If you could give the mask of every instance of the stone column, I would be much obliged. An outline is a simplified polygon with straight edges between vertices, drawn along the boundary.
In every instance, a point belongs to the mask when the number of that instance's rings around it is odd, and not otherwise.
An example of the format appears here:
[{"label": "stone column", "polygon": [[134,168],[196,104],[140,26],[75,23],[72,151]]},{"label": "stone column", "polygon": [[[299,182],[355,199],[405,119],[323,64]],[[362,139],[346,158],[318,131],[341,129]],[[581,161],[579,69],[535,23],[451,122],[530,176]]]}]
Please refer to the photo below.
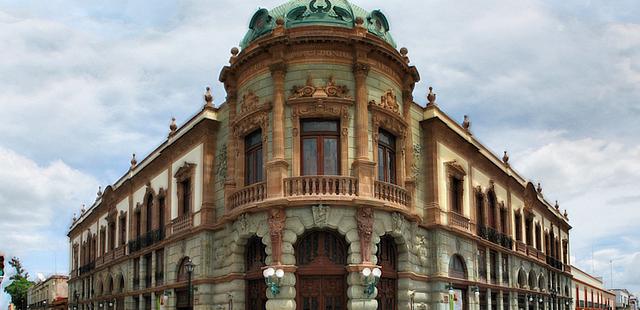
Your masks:
[{"label": "stone column", "polygon": [[139,309],[145,309],[145,299],[143,295],[141,293],[138,297],[139,303]]},{"label": "stone column", "polygon": [[370,160],[369,155],[369,142],[368,137],[369,123],[368,100],[368,92],[366,84],[366,80],[370,67],[368,64],[358,62],[354,65],[353,70],[355,78],[356,96],[355,118],[356,136],[356,159],[353,164],[354,175],[359,179],[359,196],[369,197],[373,196],[373,188],[375,163]]},{"label": "stone column", "polygon": [[378,291],[377,286],[376,288],[371,296],[365,296],[364,291],[364,286],[362,286],[362,277],[361,273],[357,271],[353,271],[348,274],[347,279],[348,289],[347,294],[348,298],[347,309],[352,310],[376,310],[378,305],[376,298]]},{"label": "stone column", "polygon": [[156,260],[156,251],[152,251],[151,254],[151,261],[152,259],[151,267],[151,271],[150,269],[151,275],[151,286],[154,287],[157,285],[156,282],[156,273],[155,273],[157,261]]},{"label": "stone column", "polygon": [[[229,140],[227,144],[226,162],[226,179],[224,185],[225,198],[226,196],[227,200],[236,188],[236,172],[235,168],[236,162],[238,143],[237,138],[231,127],[229,134],[228,132]],[[237,110],[237,89],[234,82],[228,80],[225,84],[227,95],[226,101],[229,109],[229,123],[233,122],[236,118]],[[231,204],[225,203],[228,207]]]},{"label": "stone column", "polygon": [[284,116],[285,94],[284,83],[286,72],[286,64],[282,61],[271,65],[270,68],[273,81],[273,118],[272,122],[273,152],[273,159],[267,163],[267,196],[271,198],[284,196],[283,185],[283,179],[287,177],[288,169],[288,164],[284,158]]},{"label": "stone column", "polygon": [[492,292],[491,289],[487,289],[486,298],[487,310],[491,310],[492,308],[492,300],[491,296]]},{"label": "stone column", "polygon": [[[155,292],[151,292],[151,305],[150,309],[153,310],[160,310],[156,308],[156,304],[155,299],[156,299]],[[156,280],[152,279],[152,283],[155,283],[155,281]]]}]

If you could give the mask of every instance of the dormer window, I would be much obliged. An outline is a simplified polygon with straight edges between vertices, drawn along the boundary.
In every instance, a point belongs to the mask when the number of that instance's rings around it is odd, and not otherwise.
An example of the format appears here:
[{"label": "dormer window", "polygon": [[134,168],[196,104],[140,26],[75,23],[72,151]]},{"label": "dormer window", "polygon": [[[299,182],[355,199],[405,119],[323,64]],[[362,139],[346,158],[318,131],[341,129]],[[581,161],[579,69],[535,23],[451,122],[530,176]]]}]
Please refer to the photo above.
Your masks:
[{"label": "dormer window", "polygon": [[245,151],[245,185],[249,185],[261,182],[264,180],[263,171],[263,157],[262,134],[262,130],[257,130],[246,136],[244,141]]},{"label": "dormer window", "polygon": [[340,170],[339,163],[339,147],[340,143],[339,126],[339,122],[332,120],[304,120],[302,124],[301,140],[302,150],[301,170],[303,175],[338,175]]},{"label": "dormer window", "polygon": [[380,129],[378,137],[378,180],[384,182],[396,184],[396,179],[396,141],[395,136],[384,130]]}]

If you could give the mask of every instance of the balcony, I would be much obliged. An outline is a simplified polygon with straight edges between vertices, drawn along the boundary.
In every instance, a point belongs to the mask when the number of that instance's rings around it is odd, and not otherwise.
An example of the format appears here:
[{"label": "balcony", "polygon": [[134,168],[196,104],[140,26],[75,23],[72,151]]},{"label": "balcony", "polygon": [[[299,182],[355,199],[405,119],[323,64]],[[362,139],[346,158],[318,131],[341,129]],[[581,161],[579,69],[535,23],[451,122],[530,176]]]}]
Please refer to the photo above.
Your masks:
[{"label": "balcony", "polygon": [[557,268],[555,269],[563,270],[563,263],[555,258],[550,256],[546,256],[546,263],[552,267]]},{"label": "balcony", "polygon": [[448,215],[449,222],[448,222],[450,226],[461,229],[465,231],[468,231],[470,226],[470,220],[462,215],[458,213],[454,212],[449,212]]},{"label": "balcony", "polygon": [[79,274],[81,275],[89,272],[95,269],[95,262],[91,262],[89,263],[84,265],[79,268]]},{"label": "balcony", "polygon": [[405,207],[409,207],[411,202],[411,197],[408,191],[402,187],[391,183],[382,182],[376,180],[374,184],[374,194],[375,198],[382,200],[388,201],[397,204],[399,204]]},{"label": "balcony", "polygon": [[125,255],[125,251],[126,247],[123,245],[121,245],[121,246],[115,249],[114,252],[114,259],[118,259],[124,256]]},{"label": "balcony", "polygon": [[253,184],[238,190],[230,195],[229,201],[230,209],[234,209],[240,206],[246,205],[252,203],[256,203],[262,201],[266,198],[266,182],[259,183]]},{"label": "balcony", "polygon": [[302,176],[298,177],[284,178],[284,193],[285,197],[300,197],[319,196],[319,198],[335,198],[333,199],[348,198],[358,196],[358,181],[355,177],[335,176]]},{"label": "balcony", "polygon": [[193,219],[192,214],[189,213],[177,218],[172,221],[172,233],[174,234],[190,229],[193,225]]},{"label": "balcony", "polygon": [[159,229],[148,232],[143,235],[137,237],[133,240],[128,243],[129,253],[133,253],[158,242],[164,239],[164,228]]},{"label": "balcony", "polygon": [[479,226],[478,235],[482,238],[508,249],[513,249],[513,240],[510,236],[503,234],[492,228],[484,226]]},{"label": "balcony", "polygon": [[516,241],[516,249],[517,251],[522,253],[525,254],[527,253],[527,245],[520,241]]}]

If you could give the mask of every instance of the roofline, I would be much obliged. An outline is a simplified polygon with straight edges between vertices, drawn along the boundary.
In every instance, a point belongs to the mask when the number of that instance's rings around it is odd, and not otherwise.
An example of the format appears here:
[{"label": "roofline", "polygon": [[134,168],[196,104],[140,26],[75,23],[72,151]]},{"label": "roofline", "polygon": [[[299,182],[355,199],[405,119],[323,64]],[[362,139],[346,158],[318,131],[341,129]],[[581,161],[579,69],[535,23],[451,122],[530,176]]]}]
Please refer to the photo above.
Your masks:
[{"label": "roofline", "polygon": [[[511,177],[512,177],[524,187],[525,187],[529,181],[523,177],[510,165],[505,165],[502,160],[487,147],[483,144],[470,133],[465,130],[462,126],[443,111],[436,105],[429,105],[423,108],[423,120],[435,118],[439,119],[452,130],[462,138],[477,148],[480,152],[483,155],[506,174]],[[557,210],[541,195],[537,194],[538,200],[544,204],[550,212],[562,220],[565,225],[567,225],[569,230],[572,228],[567,219]]]}]

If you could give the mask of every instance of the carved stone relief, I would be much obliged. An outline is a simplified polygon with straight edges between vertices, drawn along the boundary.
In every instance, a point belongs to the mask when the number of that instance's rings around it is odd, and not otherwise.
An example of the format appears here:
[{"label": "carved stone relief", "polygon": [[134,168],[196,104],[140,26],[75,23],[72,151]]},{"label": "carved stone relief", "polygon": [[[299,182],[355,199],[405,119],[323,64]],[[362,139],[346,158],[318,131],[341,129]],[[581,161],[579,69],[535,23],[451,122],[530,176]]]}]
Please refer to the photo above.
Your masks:
[{"label": "carved stone relief", "polygon": [[361,250],[362,260],[364,264],[370,262],[371,250],[370,244],[373,230],[374,214],[373,209],[369,207],[363,207],[358,209],[356,216],[358,233],[359,234]]},{"label": "carved stone relief", "polygon": [[283,209],[273,209],[269,211],[269,217],[268,221],[271,240],[272,250],[272,256],[273,260],[276,264],[280,264],[281,260],[282,250],[282,232],[285,226],[286,214]]},{"label": "carved stone relief", "polygon": [[312,209],[314,224],[318,227],[324,227],[326,226],[330,210],[330,207],[325,205],[319,204],[321,205],[313,206]]},{"label": "carved stone relief", "polygon": [[397,212],[396,212],[392,214],[392,226],[393,232],[397,234],[401,234],[405,231],[406,221],[404,217],[401,213]]},{"label": "carved stone relief", "polygon": [[376,106],[388,111],[392,113],[400,114],[399,105],[398,101],[397,103],[397,98],[393,90],[390,89],[385,92],[381,98],[380,102],[379,103],[374,100],[369,101],[369,105]]},{"label": "carved stone relief", "polygon": [[312,76],[308,76],[307,80],[306,85],[302,86],[298,85],[292,87],[289,99],[304,98],[319,98],[328,97],[350,99],[352,98],[349,95],[349,89],[344,85],[336,85],[334,78],[330,76],[324,87],[320,86],[315,86],[313,82]]}]

